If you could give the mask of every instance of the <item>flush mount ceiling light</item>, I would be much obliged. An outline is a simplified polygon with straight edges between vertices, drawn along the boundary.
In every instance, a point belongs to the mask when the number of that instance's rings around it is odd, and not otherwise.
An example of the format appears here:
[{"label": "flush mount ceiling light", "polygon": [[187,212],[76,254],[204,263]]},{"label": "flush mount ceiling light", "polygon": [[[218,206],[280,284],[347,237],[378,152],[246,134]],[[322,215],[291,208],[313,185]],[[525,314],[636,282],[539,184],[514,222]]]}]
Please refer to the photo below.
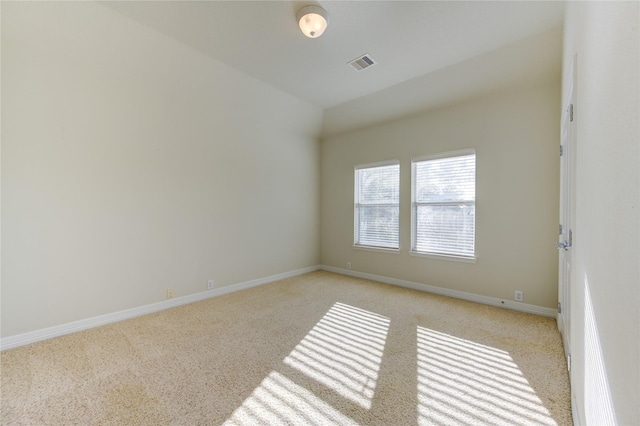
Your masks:
[{"label": "flush mount ceiling light", "polygon": [[297,18],[300,28],[304,35],[310,38],[316,38],[322,35],[328,25],[328,14],[322,7],[310,5],[302,8],[297,14]]}]

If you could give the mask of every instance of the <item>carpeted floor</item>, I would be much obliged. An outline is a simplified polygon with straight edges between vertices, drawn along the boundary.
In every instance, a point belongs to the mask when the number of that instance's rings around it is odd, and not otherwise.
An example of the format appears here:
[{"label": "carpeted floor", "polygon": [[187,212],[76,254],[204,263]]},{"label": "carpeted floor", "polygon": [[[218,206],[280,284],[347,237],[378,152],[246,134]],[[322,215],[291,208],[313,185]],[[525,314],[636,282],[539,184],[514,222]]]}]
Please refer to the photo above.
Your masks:
[{"label": "carpeted floor", "polygon": [[6,425],[87,425],[98,424],[129,425],[217,425],[291,424],[430,425],[571,425],[570,390],[561,341],[555,320],[320,271],[286,280],[3,352],[1,356],[1,424]]}]

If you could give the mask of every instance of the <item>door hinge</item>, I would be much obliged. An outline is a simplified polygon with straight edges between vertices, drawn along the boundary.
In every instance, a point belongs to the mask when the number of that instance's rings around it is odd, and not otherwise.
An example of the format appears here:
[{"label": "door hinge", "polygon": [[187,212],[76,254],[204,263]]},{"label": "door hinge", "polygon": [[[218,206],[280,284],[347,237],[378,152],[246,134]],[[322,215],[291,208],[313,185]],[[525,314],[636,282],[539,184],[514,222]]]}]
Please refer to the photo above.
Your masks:
[{"label": "door hinge", "polygon": [[560,235],[562,235],[563,231],[563,227],[562,224],[559,224],[558,233]]},{"label": "door hinge", "polygon": [[574,108],[573,104],[570,104],[570,112],[569,110],[570,116],[570,121],[573,122],[574,120]]},{"label": "door hinge", "polygon": [[560,302],[558,302],[558,313],[562,313],[562,307]]},{"label": "door hinge", "polygon": [[556,245],[557,248],[567,250],[572,247],[572,231],[570,228],[569,232],[568,239],[561,242],[557,242]]},{"label": "door hinge", "polygon": [[559,148],[560,154],[560,156],[563,156],[563,150],[564,152],[563,147],[563,145],[560,145],[560,150]]}]

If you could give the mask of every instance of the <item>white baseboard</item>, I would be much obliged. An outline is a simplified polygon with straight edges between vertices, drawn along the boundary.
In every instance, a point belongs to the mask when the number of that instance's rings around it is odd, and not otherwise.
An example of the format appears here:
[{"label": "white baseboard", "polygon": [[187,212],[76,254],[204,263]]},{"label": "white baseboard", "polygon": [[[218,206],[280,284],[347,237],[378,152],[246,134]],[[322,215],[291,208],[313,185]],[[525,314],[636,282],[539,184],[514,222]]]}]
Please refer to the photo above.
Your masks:
[{"label": "white baseboard", "polygon": [[317,265],[270,276],[189,295],[138,307],[89,318],[17,335],[0,338],[0,350],[5,350],[68,334],[124,320],[207,299],[258,286],[280,280],[315,271],[321,268]]},{"label": "white baseboard", "polygon": [[556,316],[556,320],[559,332],[562,334],[564,334],[564,324],[562,315],[559,313],[557,313]]},{"label": "white baseboard", "polygon": [[488,305],[496,306],[547,317],[555,318],[558,310],[554,309],[507,300],[506,300],[465,292],[425,284],[382,276],[334,267],[322,265],[320,269],[341,274],[399,286],[427,292]]},{"label": "white baseboard", "polygon": [[0,338],[0,350],[5,350],[72,333],[136,317],[238,291],[307,273],[320,269],[341,274],[437,294],[470,301],[550,317],[555,317],[557,313],[555,309],[546,308],[513,301],[505,300],[414,282],[339,268],[323,265],[317,265],[227,286],[138,307],[89,318],[17,335]]},{"label": "white baseboard", "polygon": [[581,426],[581,422],[579,414],[577,407],[576,399],[574,394],[572,390],[571,395],[571,406],[572,410],[573,426]]}]

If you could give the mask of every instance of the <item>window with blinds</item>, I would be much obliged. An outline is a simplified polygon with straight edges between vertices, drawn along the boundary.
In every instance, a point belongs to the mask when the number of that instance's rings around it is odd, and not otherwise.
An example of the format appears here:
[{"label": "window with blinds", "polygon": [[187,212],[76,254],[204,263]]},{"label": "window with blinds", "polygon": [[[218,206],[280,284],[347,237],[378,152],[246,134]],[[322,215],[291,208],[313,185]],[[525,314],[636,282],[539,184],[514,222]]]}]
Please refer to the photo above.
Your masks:
[{"label": "window with blinds", "polygon": [[467,150],[435,156],[412,158],[412,252],[419,253],[471,258],[475,257],[475,196],[476,162],[475,150]]},{"label": "window with blinds", "polygon": [[399,249],[399,175],[400,169],[399,162],[357,166],[355,170],[355,194],[354,244],[360,246],[395,249]]}]

